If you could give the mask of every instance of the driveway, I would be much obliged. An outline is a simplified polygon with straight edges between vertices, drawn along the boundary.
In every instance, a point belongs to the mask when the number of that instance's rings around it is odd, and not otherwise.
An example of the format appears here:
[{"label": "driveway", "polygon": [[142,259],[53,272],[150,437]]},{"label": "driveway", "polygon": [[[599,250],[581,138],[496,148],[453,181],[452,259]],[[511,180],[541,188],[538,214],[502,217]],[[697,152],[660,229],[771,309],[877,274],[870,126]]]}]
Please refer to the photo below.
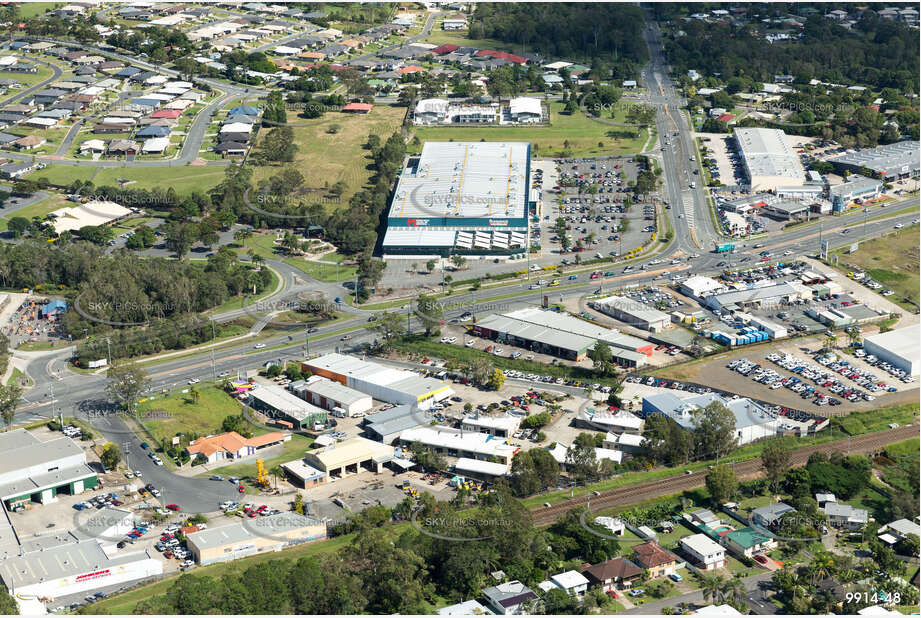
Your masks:
[{"label": "driveway", "polygon": [[[704,600],[701,590],[696,591],[662,600],[650,602],[623,612],[623,614],[637,614],[641,615],[656,614],[663,614],[662,610],[667,607],[675,607],[682,603],[705,606],[709,603]],[[754,596],[760,599],[764,593],[762,583],[770,582],[772,574],[768,572],[763,572],[743,579],[749,597]]]}]

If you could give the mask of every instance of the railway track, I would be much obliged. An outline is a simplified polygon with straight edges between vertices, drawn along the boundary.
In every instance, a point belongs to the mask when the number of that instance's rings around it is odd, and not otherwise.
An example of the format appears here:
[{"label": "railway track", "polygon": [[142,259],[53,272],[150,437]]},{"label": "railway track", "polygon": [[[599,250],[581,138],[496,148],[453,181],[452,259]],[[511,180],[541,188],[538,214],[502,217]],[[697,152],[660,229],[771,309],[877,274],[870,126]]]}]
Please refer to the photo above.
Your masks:
[{"label": "railway track", "polygon": [[[679,475],[660,480],[623,488],[601,492],[599,496],[591,496],[589,504],[593,512],[627,505],[704,486],[707,470],[700,470],[691,474]],[[919,425],[911,425],[889,430],[822,444],[817,446],[796,449],[791,455],[791,465],[804,465],[812,453],[817,452],[829,453],[839,451],[851,454],[876,453],[889,444],[918,436]],[[549,507],[536,507],[531,509],[532,519],[535,526],[546,526],[552,524],[563,514],[575,508],[586,504],[585,496],[578,498],[573,498]],[[740,480],[750,480],[763,475],[760,458],[734,463],[733,469]]]}]

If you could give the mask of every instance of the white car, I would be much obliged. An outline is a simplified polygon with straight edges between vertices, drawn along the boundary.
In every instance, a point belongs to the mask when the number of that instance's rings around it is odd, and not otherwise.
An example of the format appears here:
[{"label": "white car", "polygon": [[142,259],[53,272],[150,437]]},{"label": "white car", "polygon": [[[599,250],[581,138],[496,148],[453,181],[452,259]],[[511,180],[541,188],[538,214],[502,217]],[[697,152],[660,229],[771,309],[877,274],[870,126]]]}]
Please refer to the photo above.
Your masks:
[{"label": "white car", "polygon": [[181,568],[188,568],[194,565],[195,564],[193,560],[188,559],[183,561],[180,565]]},{"label": "white car", "polygon": [[131,479],[134,478],[134,474],[132,472],[128,471],[129,472],[125,472],[125,476],[127,479]]},{"label": "white car", "polygon": [[134,473],[135,476],[139,478],[140,478],[143,476],[141,472],[139,470],[135,470]]},{"label": "white car", "polygon": [[472,347],[476,344],[475,340],[470,340],[465,343],[466,348],[467,347]]},{"label": "white car", "polygon": [[794,253],[792,250],[788,250],[783,253],[784,256],[792,255]]},{"label": "white car", "polygon": [[501,355],[503,352],[503,350],[499,348],[498,348],[494,350],[493,354],[496,355]]},{"label": "white car", "polygon": [[901,229],[903,226],[903,224],[899,223],[894,226],[894,229]]},{"label": "white car", "polygon": [[266,348],[266,344],[264,343],[260,343],[255,345],[254,344],[254,349],[262,349]]},{"label": "white car", "polygon": [[191,385],[198,383],[201,380],[198,378],[192,378],[188,380],[188,384]]},{"label": "white car", "polygon": [[457,339],[458,338],[451,336],[453,337],[448,338],[447,341],[448,343],[452,344],[456,343]]}]

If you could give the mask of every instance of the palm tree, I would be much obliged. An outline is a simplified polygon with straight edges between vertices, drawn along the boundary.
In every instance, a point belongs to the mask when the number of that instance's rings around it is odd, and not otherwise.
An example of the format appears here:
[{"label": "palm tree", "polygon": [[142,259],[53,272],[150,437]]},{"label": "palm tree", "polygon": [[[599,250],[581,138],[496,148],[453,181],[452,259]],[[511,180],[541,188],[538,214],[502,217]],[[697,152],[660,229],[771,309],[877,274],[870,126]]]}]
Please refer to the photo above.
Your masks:
[{"label": "palm tree", "polygon": [[193,403],[194,404],[198,404],[200,400],[201,395],[200,395],[199,391],[192,387],[190,390],[190,397]]},{"label": "palm tree", "polygon": [[730,599],[733,604],[742,604],[745,598],[747,591],[744,583],[740,577],[734,577],[734,578],[727,580],[722,590],[723,599]]},{"label": "palm tree", "polygon": [[274,488],[277,489],[277,480],[279,476],[284,476],[284,472],[280,465],[274,465],[268,472],[273,475],[274,481]]},{"label": "palm tree", "polygon": [[712,603],[715,603],[721,592],[725,582],[724,578],[718,575],[702,574],[700,582],[700,589],[703,595],[704,599]]}]

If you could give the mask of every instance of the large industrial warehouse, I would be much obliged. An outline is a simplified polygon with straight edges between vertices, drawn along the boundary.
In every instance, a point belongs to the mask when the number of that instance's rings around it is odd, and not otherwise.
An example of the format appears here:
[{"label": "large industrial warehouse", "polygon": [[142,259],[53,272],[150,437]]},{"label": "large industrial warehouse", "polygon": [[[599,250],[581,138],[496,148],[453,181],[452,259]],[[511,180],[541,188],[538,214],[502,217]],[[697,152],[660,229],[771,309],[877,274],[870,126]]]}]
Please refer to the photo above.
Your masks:
[{"label": "large industrial warehouse", "polygon": [[917,324],[875,335],[864,337],[864,348],[867,354],[872,354],[893,366],[903,370],[909,375],[918,377],[921,366],[921,324]]},{"label": "large industrial warehouse", "polygon": [[752,128],[737,128],[734,133],[746,171],[752,191],[769,191],[788,186],[801,186],[807,177],[796,151],[791,147],[784,132],[778,129]]},{"label": "large industrial warehouse", "polygon": [[302,369],[329,379],[366,394],[377,400],[395,404],[404,404],[413,405],[420,409],[428,409],[437,402],[454,395],[453,389],[442,381],[420,376],[412,372],[390,368],[349,356],[333,353],[305,361],[302,365]]},{"label": "large industrial warehouse", "polygon": [[610,346],[614,361],[625,366],[636,367],[644,365],[646,357],[652,355],[653,345],[639,338],[621,333],[614,329],[603,328],[565,313],[560,313],[533,308],[487,317],[473,326],[472,332],[477,335],[509,344],[571,360],[583,360],[598,341],[604,341]]},{"label": "large industrial warehouse", "polygon": [[426,142],[420,156],[410,158],[398,181],[388,216],[387,228],[382,245],[385,257],[412,257],[459,254],[523,255],[528,247],[529,230],[528,223],[530,172],[530,144],[526,142]]},{"label": "large industrial warehouse", "polygon": [[846,171],[857,173],[861,173],[865,170],[869,170],[877,177],[885,181],[892,181],[904,178],[918,176],[921,169],[921,158],[918,141],[901,141],[858,152],[849,152],[837,157],[827,159],[839,173]]}]

